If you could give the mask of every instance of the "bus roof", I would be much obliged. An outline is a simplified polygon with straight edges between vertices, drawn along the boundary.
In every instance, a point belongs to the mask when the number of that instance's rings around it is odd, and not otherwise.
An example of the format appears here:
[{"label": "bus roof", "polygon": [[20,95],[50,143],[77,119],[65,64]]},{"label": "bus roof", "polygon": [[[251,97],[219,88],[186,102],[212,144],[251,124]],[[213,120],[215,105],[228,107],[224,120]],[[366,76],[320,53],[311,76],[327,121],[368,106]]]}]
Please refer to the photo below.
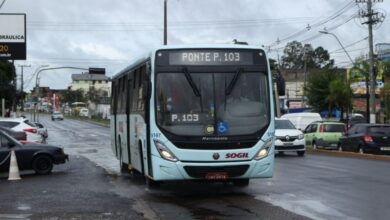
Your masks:
[{"label": "bus roof", "polygon": [[158,50],[162,50],[167,49],[165,50],[173,49],[171,50],[178,49],[222,49],[226,48],[233,49],[259,49],[264,51],[264,48],[260,46],[253,45],[233,44],[181,44],[177,45],[162,45],[154,48],[148,52],[143,55],[138,57],[135,59],[131,61],[131,65],[130,65],[123,69],[112,77],[112,79],[114,79],[126,72],[132,69],[145,61],[145,60],[152,59],[154,55]]}]

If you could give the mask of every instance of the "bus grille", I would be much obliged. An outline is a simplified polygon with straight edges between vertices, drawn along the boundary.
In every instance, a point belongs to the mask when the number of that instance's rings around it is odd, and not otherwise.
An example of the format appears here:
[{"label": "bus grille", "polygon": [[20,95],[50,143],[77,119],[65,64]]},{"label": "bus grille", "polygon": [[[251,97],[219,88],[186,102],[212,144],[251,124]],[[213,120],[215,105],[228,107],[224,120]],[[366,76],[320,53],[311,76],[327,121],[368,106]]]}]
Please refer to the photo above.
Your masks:
[{"label": "bus grille", "polygon": [[249,165],[237,165],[235,166],[215,166],[217,167],[211,166],[185,166],[184,168],[188,175],[194,178],[205,178],[208,172],[209,173],[227,173],[228,177],[230,178],[234,177],[238,177],[245,174],[249,167]]}]

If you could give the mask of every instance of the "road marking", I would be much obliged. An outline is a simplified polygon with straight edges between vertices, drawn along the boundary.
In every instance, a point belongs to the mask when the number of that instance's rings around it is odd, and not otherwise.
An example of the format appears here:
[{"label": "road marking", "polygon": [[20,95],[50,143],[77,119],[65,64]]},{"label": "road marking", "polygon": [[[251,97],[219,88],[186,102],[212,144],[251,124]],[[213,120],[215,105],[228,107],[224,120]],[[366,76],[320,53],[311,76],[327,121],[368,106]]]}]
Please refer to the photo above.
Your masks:
[{"label": "road marking", "polygon": [[33,214],[0,214],[0,219],[29,219],[29,217]]},{"label": "road marking", "polygon": [[90,134],[90,136],[95,137],[98,135],[92,134]]}]

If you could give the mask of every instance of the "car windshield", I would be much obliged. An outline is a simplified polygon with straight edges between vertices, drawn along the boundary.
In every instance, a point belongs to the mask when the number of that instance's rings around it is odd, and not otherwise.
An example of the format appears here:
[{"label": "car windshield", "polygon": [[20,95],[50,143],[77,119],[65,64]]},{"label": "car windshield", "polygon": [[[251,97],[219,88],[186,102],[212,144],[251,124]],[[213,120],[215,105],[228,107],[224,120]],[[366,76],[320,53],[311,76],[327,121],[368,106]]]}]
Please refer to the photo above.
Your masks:
[{"label": "car windshield", "polygon": [[268,124],[270,119],[267,80],[266,74],[262,73],[249,73],[241,72],[239,76],[231,90],[230,95],[227,89],[236,74],[232,73],[189,73],[190,78],[183,73],[158,73],[156,81],[156,109],[157,123],[164,129],[172,133],[179,135],[199,136],[210,135],[239,135],[252,134],[261,129]]},{"label": "car windshield", "polygon": [[296,129],[294,125],[288,120],[275,120],[275,129]]},{"label": "car windshield", "polygon": [[372,126],[374,127],[369,127],[368,129],[368,133],[371,134],[376,134],[390,136],[390,126]]},{"label": "car windshield", "polygon": [[343,124],[324,124],[324,131],[327,132],[344,132],[345,128],[345,125]]}]

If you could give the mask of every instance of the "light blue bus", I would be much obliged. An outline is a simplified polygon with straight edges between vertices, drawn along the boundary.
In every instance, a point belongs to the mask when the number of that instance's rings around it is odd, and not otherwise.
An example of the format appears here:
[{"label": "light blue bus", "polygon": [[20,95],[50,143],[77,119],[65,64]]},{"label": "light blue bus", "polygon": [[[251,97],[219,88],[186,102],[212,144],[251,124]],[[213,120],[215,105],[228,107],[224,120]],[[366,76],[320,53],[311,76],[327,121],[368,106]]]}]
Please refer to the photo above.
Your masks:
[{"label": "light blue bus", "polygon": [[273,176],[274,164],[274,109],[271,73],[267,56],[262,48],[245,45],[189,45],[184,46],[163,46],[152,51],[147,55],[136,61],[113,77],[112,81],[111,130],[112,150],[120,162],[121,172],[138,172],[145,176],[149,186],[154,186],[163,181],[176,180],[210,180],[231,182],[238,186],[247,186],[250,178],[269,178]]}]

